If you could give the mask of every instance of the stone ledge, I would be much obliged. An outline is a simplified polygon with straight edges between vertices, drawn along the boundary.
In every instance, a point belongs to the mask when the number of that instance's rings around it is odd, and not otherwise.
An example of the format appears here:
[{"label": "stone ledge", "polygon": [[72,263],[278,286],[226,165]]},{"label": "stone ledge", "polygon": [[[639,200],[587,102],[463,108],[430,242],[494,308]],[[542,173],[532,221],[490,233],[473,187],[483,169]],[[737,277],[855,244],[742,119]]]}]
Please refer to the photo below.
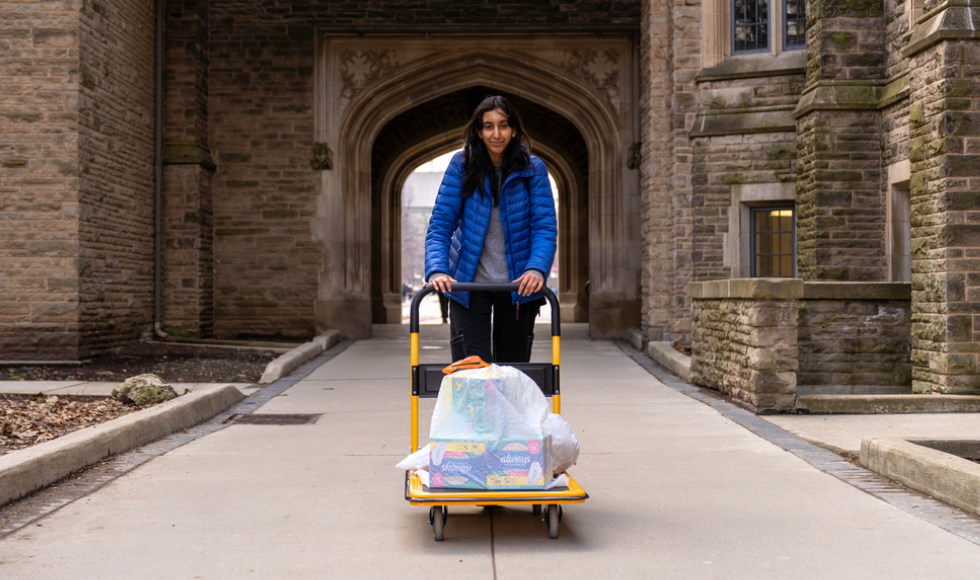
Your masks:
[{"label": "stone ledge", "polygon": [[909,58],[937,43],[946,40],[963,40],[980,38],[980,14],[972,11],[973,4],[968,0],[948,0],[922,16],[913,28],[911,36],[908,42],[901,52],[902,58]]},{"label": "stone ledge", "polygon": [[259,382],[261,384],[268,384],[274,382],[289,372],[338,343],[340,339],[340,334],[338,330],[332,329],[320,334],[311,341],[301,345],[276,358],[268,364]]},{"label": "stone ledge", "polygon": [[691,358],[681,353],[672,347],[671,343],[666,341],[650,341],[647,345],[646,352],[652,359],[666,368],[673,373],[687,382],[691,382]]},{"label": "stone ledge", "polygon": [[197,391],[134,413],[111,420],[99,425],[82,429],[56,439],[0,457],[0,505],[16,500],[63,478],[73,472],[93,464],[110,455],[121,453],[184,429],[197,425],[245,398],[244,394],[232,385],[225,385],[206,390]]},{"label": "stone ledge", "polygon": [[695,82],[699,83],[712,81],[792,75],[804,75],[806,62],[805,50],[785,51],[776,56],[767,53],[739,56],[730,56],[721,63],[715,66],[702,69],[695,77]]},{"label": "stone ledge", "polygon": [[907,282],[838,282],[808,281],[803,283],[803,300],[911,300],[911,283]]},{"label": "stone ledge", "polygon": [[980,397],[974,396],[924,394],[916,395],[799,395],[796,400],[796,408],[814,414],[898,414],[921,413],[980,413]]},{"label": "stone ledge", "polygon": [[[934,441],[922,440],[909,440],[898,438],[874,438],[862,440],[860,462],[863,466],[882,475],[963,510],[980,515],[980,465],[958,455],[980,457],[980,441],[952,439]],[[956,456],[943,450],[955,451]]]},{"label": "stone ledge", "polygon": [[692,282],[687,285],[688,296],[693,300],[700,299],[744,299],[767,300],[796,300],[802,298],[804,284],[802,280],[793,278],[739,278],[741,279],[720,280],[701,282]]},{"label": "stone ledge", "polygon": [[793,117],[794,106],[787,107],[762,107],[746,109],[708,109],[699,113],[689,134],[690,138],[699,137],[735,135],[780,132],[796,132],[796,122]]}]

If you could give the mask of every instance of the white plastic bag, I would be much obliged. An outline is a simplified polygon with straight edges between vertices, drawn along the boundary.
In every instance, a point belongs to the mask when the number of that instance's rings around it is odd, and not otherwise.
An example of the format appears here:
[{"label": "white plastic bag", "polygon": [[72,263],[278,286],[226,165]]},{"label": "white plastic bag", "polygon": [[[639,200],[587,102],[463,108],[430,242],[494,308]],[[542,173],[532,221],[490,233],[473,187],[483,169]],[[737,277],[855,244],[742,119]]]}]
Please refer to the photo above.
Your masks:
[{"label": "white plastic bag", "polygon": [[429,445],[427,444],[414,453],[410,454],[396,465],[397,468],[411,471],[428,470],[429,466]]},{"label": "white plastic bag", "polygon": [[580,445],[570,426],[559,414],[549,414],[542,425],[542,429],[551,436],[552,456],[553,467],[555,475],[561,474],[573,465],[577,460],[580,450]]},{"label": "white plastic bag", "polygon": [[430,474],[433,487],[484,489],[542,489],[553,479],[550,439],[541,427],[548,414],[549,404],[534,381],[514,367],[490,365],[482,368],[459,371],[445,377],[441,385],[430,428]]}]

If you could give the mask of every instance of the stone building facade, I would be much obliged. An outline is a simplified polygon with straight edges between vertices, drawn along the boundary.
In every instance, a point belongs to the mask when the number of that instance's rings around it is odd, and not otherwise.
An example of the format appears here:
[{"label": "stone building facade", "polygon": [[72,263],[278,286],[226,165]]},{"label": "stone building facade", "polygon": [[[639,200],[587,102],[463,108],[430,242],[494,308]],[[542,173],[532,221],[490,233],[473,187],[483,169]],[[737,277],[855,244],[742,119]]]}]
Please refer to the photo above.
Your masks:
[{"label": "stone building facade", "polygon": [[[562,320],[588,323],[594,337],[618,337],[634,326],[649,340],[691,343],[695,333],[689,282],[780,275],[813,282],[910,283],[910,387],[917,391],[968,392],[980,389],[980,219],[976,66],[980,58],[971,9],[951,0],[783,0],[773,3],[721,0],[328,1],[292,0],[246,3],[217,0],[25,0],[0,6],[0,360],[77,360],[161,331],[186,337],[307,336],[333,326],[355,339],[370,336],[372,324],[399,322],[399,189],[415,165],[453,149],[471,108],[486,93],[504,93],[516,103],[559,188]],[[762,209],[787,217],[774,231],[761,229]],[[760,251],[761,240],[792,239],[777,252]],[[155,91],[156,57],[162,56],[161,91]]]}]

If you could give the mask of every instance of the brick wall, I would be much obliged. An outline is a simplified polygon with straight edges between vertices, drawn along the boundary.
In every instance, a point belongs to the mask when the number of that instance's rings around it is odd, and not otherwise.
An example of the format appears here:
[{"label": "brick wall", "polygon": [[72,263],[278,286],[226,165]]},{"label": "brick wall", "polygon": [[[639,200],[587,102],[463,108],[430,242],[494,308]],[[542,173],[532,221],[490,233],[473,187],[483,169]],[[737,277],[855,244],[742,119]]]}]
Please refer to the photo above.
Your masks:
[{"label": "brick wall", "polygon": [[139,338],[152,323],[153,301],[153,231],[154,17],[152,4],[139,0],[84,3],[80,15],[82,81],[79,99],[79,207],[81,335],[83,346],[95,352]]},{"label": "brick wall", "polygon": [[77,330],[79,325],[78,154],[78,130],[79,84],[83,78],[77,62],[81,34],[77,14],[38,2],[0,5],[0,124],[0,306],[0,360],[73,359],[79,358]]},{"label": "brick wall", "polygon": [[5,360],[78,360],[140,336],[152,320],[152,48],[153,30],[152,7],[143,2],[121,1],[64,5],[34,1],[0,6],[0,126],[0,258],[0,352]]},{"label": "brick wall", "polygon": [[164,297],[161,310],[162,324],[166,333],[176,336],[209,337],[213,330],[213,283],[214,279],[212,178],[215,167],[209,144],[208,131],[209,3],[189,0],[170,0],[167,5],[164,104],[164,168],[162,188],[162,285]]}]

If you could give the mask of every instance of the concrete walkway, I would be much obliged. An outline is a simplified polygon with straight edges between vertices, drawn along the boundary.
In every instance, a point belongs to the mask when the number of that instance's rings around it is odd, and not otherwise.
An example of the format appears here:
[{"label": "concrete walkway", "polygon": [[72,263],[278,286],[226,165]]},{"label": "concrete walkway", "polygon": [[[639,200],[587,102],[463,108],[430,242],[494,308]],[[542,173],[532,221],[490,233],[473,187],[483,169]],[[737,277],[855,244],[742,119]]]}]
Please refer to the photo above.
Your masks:
[{"label": "concrete walkway", "polygon": [[[410,506],[403,498],[404,473],[393,467],[409,449],[408,336],[393,331],[388,338],[357,342],[259,409],[258,413],[324,413],[316,424],[301,426],[232,425],[161,456],[30,526],[0,539],[0,578],[331,578],[520,578],[554,576],[571,579],[622,578],[917,578],[974,579],[980,566],[980,547],[890,505],[822,471],[728,419],[709,406],[664,385],[608,341],[562,340],[563,414],[576,431],[584,449],[573,474],[592,497],[586,504],[566,508],[559,540],[548,540],[545,524],[528,509],[451,509],[444,543],[434,543],[424,508]],[[423,362],[447,360],[445,342],[422,340]],[[548,360],[548,342],[537,342],[534,360]],[[421,416],[429,417],[433,401],[423,402]]]}]

